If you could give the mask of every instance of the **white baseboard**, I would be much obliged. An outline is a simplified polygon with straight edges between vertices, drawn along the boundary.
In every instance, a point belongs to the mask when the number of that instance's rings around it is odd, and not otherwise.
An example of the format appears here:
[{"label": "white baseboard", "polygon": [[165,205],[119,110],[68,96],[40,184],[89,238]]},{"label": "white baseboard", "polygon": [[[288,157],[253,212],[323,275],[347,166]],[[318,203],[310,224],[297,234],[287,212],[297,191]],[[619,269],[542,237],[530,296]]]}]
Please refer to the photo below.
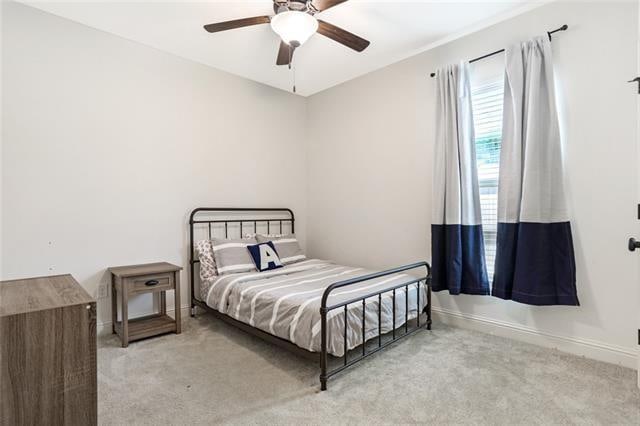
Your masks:
[{"label": "white baseboard", "polygon": [[638,353],[631,349],[589,340],[550,334],[517,324],[509,323],[475,315],[461,313],[441,308],[433,307],[433,312],[443,323],[462,328],[469,329],[529,343],[596,360],[619,365],[636,370],[638,366]]},{"label": "white baseboard", "polygon": [[[112,334],[112,321],[107,321],[105,322],[97,323],[96,328],[96,332],[98,336],[106,336]],[[190,306],[181,306],[181,314],[183,318],[190,315]],[[167,313],[173,316],[175,311],[175,307],[171,309],[167,307]],[[153,312],[143,313],[144,314],[138,315],[141,316],[149,315]]]}]

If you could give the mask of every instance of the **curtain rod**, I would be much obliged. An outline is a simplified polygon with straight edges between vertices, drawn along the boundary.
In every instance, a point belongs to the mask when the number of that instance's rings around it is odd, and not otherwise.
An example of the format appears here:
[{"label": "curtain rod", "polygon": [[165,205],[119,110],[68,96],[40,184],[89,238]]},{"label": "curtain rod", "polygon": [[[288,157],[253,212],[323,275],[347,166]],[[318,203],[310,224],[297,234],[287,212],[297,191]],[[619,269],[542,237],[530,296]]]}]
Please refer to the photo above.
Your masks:
[{"label": "curtain rod", "polygon": [[[505,49],[501,49],[490,53],[470,60],[469,63],[473,63],[490,57],[503,52],[505,51]],[[568,30],[568,24],[567,26],[566,24],[561,27],[557,29],[550,31],[547,32],[550,42],[552,39],[552,35],[557,32],[564,31]],[[432,77],[435,77],[437,73],[433,72],[429,75]]]}]

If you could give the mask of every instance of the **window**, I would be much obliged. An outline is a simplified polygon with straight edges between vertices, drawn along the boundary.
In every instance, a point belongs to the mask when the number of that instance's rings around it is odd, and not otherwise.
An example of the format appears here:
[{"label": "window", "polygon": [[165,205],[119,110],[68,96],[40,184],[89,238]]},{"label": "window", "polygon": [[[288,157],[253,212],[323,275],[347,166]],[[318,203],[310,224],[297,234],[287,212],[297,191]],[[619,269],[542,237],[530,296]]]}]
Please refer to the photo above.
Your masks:
[{"label": "window", "polygon": [[502,117],[504,84],[503,79],[472,88],[472,96],[475,131],[476,155],[478,171],[482,220],[487,268],[490,282],[492,282],[495,262],[497,226],[497,205],[500,150],[502,134]]}]

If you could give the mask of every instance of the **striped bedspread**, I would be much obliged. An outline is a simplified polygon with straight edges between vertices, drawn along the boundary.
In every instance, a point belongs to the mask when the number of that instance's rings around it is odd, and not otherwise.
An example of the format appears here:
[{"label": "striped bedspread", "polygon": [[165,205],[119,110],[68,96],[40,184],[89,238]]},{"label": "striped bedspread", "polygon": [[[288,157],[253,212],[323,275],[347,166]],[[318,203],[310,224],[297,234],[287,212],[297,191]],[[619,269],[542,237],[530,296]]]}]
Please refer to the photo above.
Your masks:
[{"label": "striped bedspread", "polygon": [[[287,340],[309,351],[319,352],[321,347],[320,338],[321,325],[319,313],[323,292],[330,284],[368,274],[375,271],[338,265],[314,258],[270,271],[227,274],[201,283],[201,296],[208,306],[235,319]],[[394,274],[333,290],[328,300],[329,305],[342,302],[380,290],[414,280],[414,276],[407,274]],[[336,356],[344,355],[344,307],[328,312],[328,352]],[[349,350],[362,343],[362,301],[347,305],[347,344]],[[419,307],[417,284],[410,285],[408,293],[409,319],[413,319],[426,305],[426,289],[422,281],[419,286]],[[366,299],[366,341],[378,335],[378,296]],[[390,290],[382,295],[382,333],[391,332],[393,323],[393,298]],[[396,290],[395,324],[398,328],[405,323],[405,287]]]}]

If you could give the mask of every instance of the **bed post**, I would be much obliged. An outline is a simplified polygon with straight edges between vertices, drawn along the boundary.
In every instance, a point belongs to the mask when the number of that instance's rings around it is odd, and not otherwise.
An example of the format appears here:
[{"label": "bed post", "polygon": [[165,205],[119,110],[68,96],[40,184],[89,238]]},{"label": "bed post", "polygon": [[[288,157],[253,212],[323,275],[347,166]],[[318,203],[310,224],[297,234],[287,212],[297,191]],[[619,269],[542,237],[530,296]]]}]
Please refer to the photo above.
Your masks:
[{"label": "bed post", "polygon": [[193,244],[193,223],[194,215],[197,210],[195,210],[190,214],[189,225],[190,230],[189,235],[189,254],[190,274],[189,278],[190,282],[190,316],[195,317],[196,312],[196,308],[194,300],[194,289],[195,285],[194,280],[194,264],[193,253],[194,249]]},{"label": "bed post", "polygon": [[327,343],[327,315],[326,300],[323,300],[322,306],[320,310],[321,318],[321,348],[320,365],[321,371],[320,375],[321,391],[325,391],[327,388],[327,364],[328,360]]},{"label": "bed post", "polygon": [[431,267],[429,263],[426,263],[425,267],[426,267],[427,274],[425,282],[427,293],[427,304],[423,311],[427,316],[427,327],[426,325],[427,330],[431,330],[432,326],[432,284]]},{"label": "bed post", "polygon": [[427,330],[431,330],[432,326],[432,295],[431,282],[431,278],[430,271],[426,281],[427,287]]}]

